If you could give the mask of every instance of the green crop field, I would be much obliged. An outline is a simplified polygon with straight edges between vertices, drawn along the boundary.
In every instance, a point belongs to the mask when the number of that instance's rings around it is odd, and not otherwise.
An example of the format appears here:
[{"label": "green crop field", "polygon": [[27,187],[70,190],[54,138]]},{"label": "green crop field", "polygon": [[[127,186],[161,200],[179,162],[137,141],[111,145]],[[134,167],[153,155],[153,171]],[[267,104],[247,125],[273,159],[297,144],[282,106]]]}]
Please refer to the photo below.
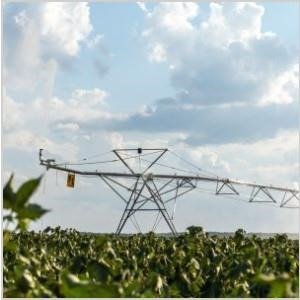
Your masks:
[{"label": "green crop field", "polygon": [[6,222],[15,225],[15,230],[5,230],[3,235],[4,243],[4,265],[3,275],[4,297],[178,297],[299,297],[299,241],[290,239],[285,235],[278,235],[264,239],[257,236],[246,236],[244,230],[239,230],[232,236],[208,236],[201,227],[189,227],[187,232],[177,237],[160,236],[153,233],[126,236],[82,234],[74,230],[63,230],[59,228],[48,228],[41,232],[27,231],[29,222],[38,219],[48,211],[38,205],[29,203],[29,199],[38,186],[41,178],[26,181],[15,193],[11,186],[12,176],[3,191],[4,208],[9,212],[4,218]]},{"label": "green crop field", "polygon": [[190,228],[190,232],[177,238],[159,237],[152,233],[144,235],[136,235],[125,237],[119,237],[112,235],[94,236],[81,234],[73,230],[48,229],[43,232],[36,233],[32,232],[11,233],[6,237],[10,245],[4,249],[4,297],[11,297],[268,297],[296,297],[298,293],[298,241],[289,239],[284,235],[279,235],[273,238],[263,239],[257,237],[247,238],[242,231],[237,231],[235,235],[229,238],[209,237],[198,228]]}]

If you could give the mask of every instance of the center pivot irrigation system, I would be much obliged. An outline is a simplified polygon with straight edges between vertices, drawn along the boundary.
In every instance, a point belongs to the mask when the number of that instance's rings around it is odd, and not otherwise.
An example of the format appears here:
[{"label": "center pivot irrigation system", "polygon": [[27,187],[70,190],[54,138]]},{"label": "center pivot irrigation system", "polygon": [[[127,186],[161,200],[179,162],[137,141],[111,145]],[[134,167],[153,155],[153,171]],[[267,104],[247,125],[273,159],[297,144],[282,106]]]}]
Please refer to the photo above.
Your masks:
[{"label": "center pivot irrigation system", "polygon": [[[55,159],[43,159],[43,148],[39,152],[39,160],[41,165],[46,167],[47,170],[52,169],[68,173],[68,186],[74,186],[75,174],[90,177],[96,177],[101,178],[108,187],[125,202],[125,208],[122,215],[116,230],[116,234],[120,234],[129,219],[138,230],[141,230],[135,216],[136,212],[147,211],[158,212],[152,230],[154,231],[162,218],[164,220],[175,237],[177,234],[173,221],[173,217],[176,205],[176,199],[197,188],[198,182],[205,182],[213,185],[215,195],[240,195],[238,191],[238,187],[249,187],[251,191],[248,202],[268,202],[277,204],[273,193],[279,194],[280,198],[279,203],[282,208],[299,208],[299,190],[270,185],[265,185],[240,181],[219,177],[215,175],[199,175],[199,172],[192,175],[187,175],[155,173],[151,172],[155,166],[166,167],[178,171],[187,171],[172,166],[168,166],[159,162],[166,153],[171,153],[180,159],[194,167],[199,171],[204,171],[172,151],[165,148],[154,149],[135,148],[137,149],[117,149],[110,151],[115,154],[115,159],[106,161],[73,163],[56,163]],[[91,164],[107,163],[118,162],[125,166],[126,172],[83,171],[69,166],[75,166]],[[140,164],[142,160],[148,164],[142,170],[140,165],[138,172],[132,163],[132,159],[138,159]],[[168,203],[173,203],[173,215],[168,207]],[[297,202],[297,206],[288,206],[292,200]],[[264,195],[265,200],[258,200],[259,195]],[[126,197],[121,193],[120,189],[126,192]],[[143,158],[151,155],[151,160]]]}]

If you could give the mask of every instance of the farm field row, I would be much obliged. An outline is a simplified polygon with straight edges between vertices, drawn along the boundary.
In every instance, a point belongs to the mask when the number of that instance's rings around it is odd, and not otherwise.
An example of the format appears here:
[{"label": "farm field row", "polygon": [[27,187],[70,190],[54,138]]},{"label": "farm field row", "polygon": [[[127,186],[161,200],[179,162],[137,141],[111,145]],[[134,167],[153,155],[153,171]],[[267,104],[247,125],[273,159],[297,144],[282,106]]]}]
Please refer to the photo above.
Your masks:
[{"label": "farm field row", "polygon": [[63,230],[59,228],[48,228],[41,232],[4,232],[4,297],[11,297],[297,297],[299,281],[299,241],[289,239],[285,234],[263,239],[256,236],[247,237],[243,230],[238,230],[233,236],[223,237],[205,234],[201,227],[189,227],[188,232],[176,238],[160,236],[153,233],[126,236],[82,234],[74,230]]}]

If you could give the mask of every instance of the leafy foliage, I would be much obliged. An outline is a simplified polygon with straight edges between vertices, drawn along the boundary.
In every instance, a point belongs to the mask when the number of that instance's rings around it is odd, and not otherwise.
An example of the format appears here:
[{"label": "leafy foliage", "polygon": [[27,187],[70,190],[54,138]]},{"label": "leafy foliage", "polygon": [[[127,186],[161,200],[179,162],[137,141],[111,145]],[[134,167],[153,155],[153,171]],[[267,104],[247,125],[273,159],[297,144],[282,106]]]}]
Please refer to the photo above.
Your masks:
[{"label": "leafy foliage", "polygon": [[144,235],[134,235],[126,237],[118,237],[114,235],[93,235],[83,234],[73,230],[63,230],[58,227],[46,229],[42,232],[11,232],[9,238],[11,242],[9,247],[4,247],[4,297],[11,297],[201,297],[298,297],[298,268],[298,241],[288,239],[286,235],[280,235],[267,239],[244,236],[243,231],[238,231],[233,237],[210,237],[201,230],[193,230],[176,238],[161,237],[151,233]]},{"label": "leafy foliage", "polygon": [[13,191],[12,185],[13,177],[13,173],[4,187],[3,192],[3,208],[10,212],[4,216],[4,221],[11,223],[16,222],[16,229],[23,230],[27,230],[30,221],[36,220],[40,218],[50,210],[42,208],[41,205],[28,203],[31,197],[36,191],[40,183],[42,176],[34,179],[31,179],[22,184],[16,192]]}]

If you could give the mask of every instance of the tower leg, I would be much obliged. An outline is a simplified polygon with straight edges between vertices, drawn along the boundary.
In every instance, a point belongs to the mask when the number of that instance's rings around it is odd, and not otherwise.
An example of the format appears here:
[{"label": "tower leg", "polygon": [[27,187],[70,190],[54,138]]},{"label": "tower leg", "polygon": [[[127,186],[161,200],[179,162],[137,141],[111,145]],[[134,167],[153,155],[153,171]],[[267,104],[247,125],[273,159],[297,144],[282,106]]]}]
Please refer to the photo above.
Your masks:
[{"label": "tower leg", "polygon": [[164,218],[166,222],[174,236],[177,236],[177,233],[174,225],[166,209],[165,205],[164,205],[159,192],[155,184],[152,180],[154,188],[153,190],[145,180],[144,182],[148,190],[152,196],[158,208],[158,209]]},{"label": "tower leg", "polygon": [[131,216],[133,214],[130,212],[134,212],[134,207],[141,194],[143,189],[144,189],[145,183],[143,185],[139,191],[140,192],[136,193],[137,183],[138,185],[139,178],[138,178],[132,192],[129,200],[125,208],[122,216],[116,231],[116,234],[120,234],[126,223]]},{"label": "tower leg", "polygon": [[[157,187],[153,179],[146,179],[141,176],[139,176],[136,180],[133,187],[128,187],[124,185],[121,185],[124,188],[130,193],[128,200],[119,193],[106,179],[101,177],[106,184],[126,203],[125,207],[119,222],[115,233],[120,234],[127,222],[131,217],[135,217],[134,214],[140,211],[157,211],[160,216],[164,219],[170,230],[174,236],[177,236],[177,232],[170,215],[168,212],[164,202],[161,195],[167,194],[172,191],[176,189],[176,199],[179,187],[179,185],[167,191],[167,192],[162,190],[173,181],[168,181],[168,182],[159,189]],[[156,206],[156,208],[144,207],[150,202]],[[137,187],[140,182],[141,187]],[[118,182],[114,182],[119,185],[120,185]],[[167,202],[171,199],[169,199],[165,202]]]}]

